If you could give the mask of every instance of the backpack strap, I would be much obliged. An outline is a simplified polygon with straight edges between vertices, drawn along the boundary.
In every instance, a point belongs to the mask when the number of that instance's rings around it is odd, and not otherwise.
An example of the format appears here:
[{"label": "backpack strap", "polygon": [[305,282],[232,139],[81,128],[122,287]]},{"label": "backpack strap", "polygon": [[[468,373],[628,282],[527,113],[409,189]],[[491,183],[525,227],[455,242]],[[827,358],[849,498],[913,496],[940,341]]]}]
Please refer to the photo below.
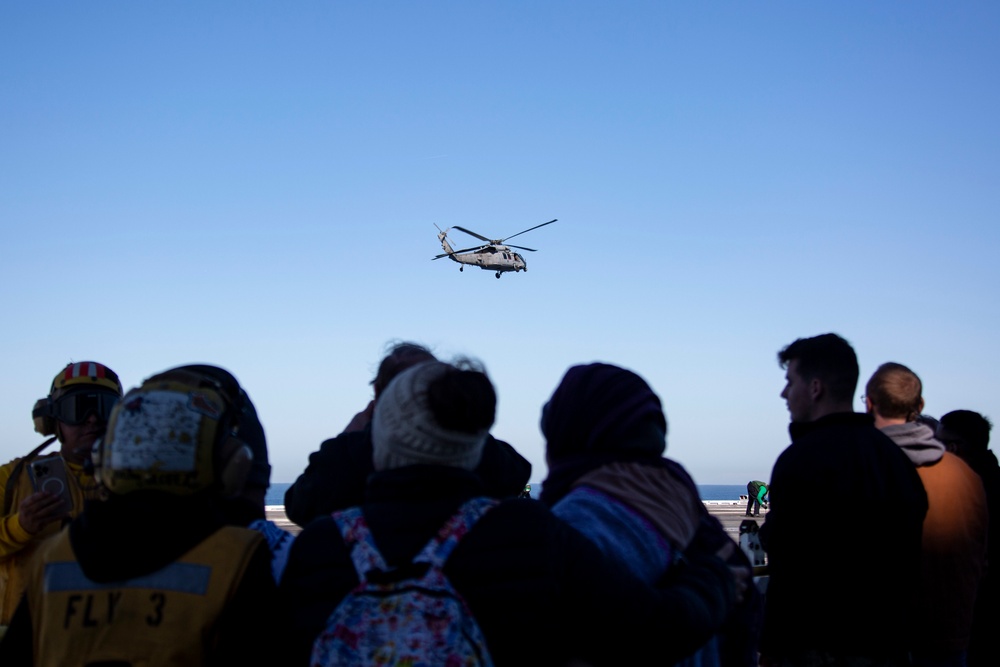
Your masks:
[{"label": "backpack strap", "polygon": [[350,551],[351,558],[360,582],[364,584],[367,580],[367,573],[372,570],[387,571],[387,565],[377,548],[360,507],[353,507],[342,510],[336,511],[331,515],[339,529],[345,543]]},{"label": "backpack strap", "polygon": [[[377,548],[360,507],[353,507],[333,512],[332,516],[350,553],[359,580],[363,585],[368,579],[368,572],[373,571],[387,572],[389,568]],[[413,560],[413,564],[423,562],[441,568],[459,541],[479,519],[490,509],[500,502],[496,499],[485,497],[477,497],[466,501]]]},{"label": "backpack strap", "polygon": [[438,568],[442,568],[445,562],[460,540],[483,515],[499,503],[497,499],[486,497],[475,497],[463,503],[455,514],[444,525],[439,532],[423,549],[414,559],[414,562],[427,562]]}]

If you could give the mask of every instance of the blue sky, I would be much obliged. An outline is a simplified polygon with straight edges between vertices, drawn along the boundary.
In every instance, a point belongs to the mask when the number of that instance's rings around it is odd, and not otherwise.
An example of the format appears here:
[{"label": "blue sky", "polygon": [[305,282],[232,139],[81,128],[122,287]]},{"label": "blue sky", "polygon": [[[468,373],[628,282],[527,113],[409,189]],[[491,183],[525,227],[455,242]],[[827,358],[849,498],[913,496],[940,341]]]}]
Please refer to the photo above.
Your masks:
[{"label": "blue sky", "polygon": [[[402,338],[482,360],[499,390],[496,433],[533,461],[535,483],[546,475],[539,411],[569,365],[600,360],[641,373],[663,399],[669,424],[668,451],[702,484],[735,484],[766,477],[789,438],[776,351],[796,338],[835,330],[855,344],[864,381],[885,360],[907,364],[923,378],[929,415],[966,407],[999,418],[1000,376],[997,251],[1000,232],[1000,5],[994,2],[249,2],[11,2],[0,4],[0,336],[8,381],[0,384],[0,460],[25,454],[42,440],[31,427],[30,408],[66,362],[97,359],[117,370],[128,388],[173,365],[203,361],[226,367],[240,379],[257,406],[269,439],[274,482],[292,482],[322,440],[334,436],[371,397],[368,384],[387,342]],[[511,241],[531,247],[528,272],[502,276],[430,259],[441,251],[435,227],[461,226],[498,239],[554,218],[559,221]],[[452,231],[461,248],[475,241]]]}]

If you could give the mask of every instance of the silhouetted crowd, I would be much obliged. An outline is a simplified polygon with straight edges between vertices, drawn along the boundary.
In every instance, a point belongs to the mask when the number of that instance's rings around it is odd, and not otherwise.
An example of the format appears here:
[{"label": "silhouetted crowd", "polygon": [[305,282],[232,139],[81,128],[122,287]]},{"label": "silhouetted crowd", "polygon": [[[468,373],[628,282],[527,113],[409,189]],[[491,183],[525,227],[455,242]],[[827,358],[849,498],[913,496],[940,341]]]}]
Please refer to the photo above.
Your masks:
[{"label": "silhouetted crowd", "polygon": [[[528,665],[565,666],[658,664],[688,667],[971,667],[1000,665],[1000,577],[989,568],[1000,519],[1000,466],[988,446],[991,422],[979,413],[959,408],[936,419],[925,414],[920,378],[895,361],[880,365],[864,387],[865,414],[852,410],[860,373],[854,348],[839,335],[831,333],[793,341],[779,352],[792,441],[776,460],[769,480],[748,483],[747,516],[768,509],[759,532],[767,566],[755,576],[748,556],[708,511],[684,465],[666,456],[667,421],[660,398],[637,372],[599,361],[569,367],[541,411],[547,469],[538,500],[526,494],[532,466],[512,445],[492,436],[498,394],[485,369],[475,358],[440,359],[427,347],[409,341],[389,345],[372,382],[373,398],[338,435],[321,443],[285,496],[285,513],[303,529],[295,535],[267,519],[264,504],[271,471],[265,434],[252,401],[233,374],[215,365],[190,364],[157,372],[126,393],[114,371],[99,362],[70,363],[58,373],[31,413],[44,443],[0,468],[0,665],[22,665]],[[816,521],[815,499],[832,489],[855,509],[842,539],[858,546],[850,556]]]}]

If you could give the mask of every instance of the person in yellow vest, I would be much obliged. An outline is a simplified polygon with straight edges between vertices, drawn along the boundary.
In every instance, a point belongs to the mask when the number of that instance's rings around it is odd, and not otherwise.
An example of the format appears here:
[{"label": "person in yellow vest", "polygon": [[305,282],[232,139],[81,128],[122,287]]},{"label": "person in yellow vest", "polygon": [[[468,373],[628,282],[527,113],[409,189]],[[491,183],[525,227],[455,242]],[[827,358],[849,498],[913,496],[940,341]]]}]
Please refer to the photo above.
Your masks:
[{"label": "person in yellow vest", "polygon": [[111,412],[106,435],[93,446],[92,461],[103,500],[89,503],[81,515],[40,547],[28,573],[25,594],[0,645],[0,663],[5,667],[83,664],[188,665],[280,664],[273,627],[277,596],[268,544],[260,532],[232,524],[225,514],[225,501],[241,493],[252,463],[252,450],[240,436],[243,392],[225,387],[216,378],[189,366],[176,368],[154,375],[127,393]]},{"label": "person in yellow vest", "polygon": [[[103,434],[112,408],[122,397],[122,386],[116,373],[102,363],[85,361],[66,365],[53,379],[48,396],[37,401],[32,413],[37,433],[51,437],[27,455],[13,460],[0,468],[0,491],[3,495],[3,509],[0,521],[0,635],[9,623],[24,590],[24,572],[41,542],[59,531],[64,523],[82,512],[85,500],[96,496],[96,483],[87,468],[93,443]],[[58,439],[59,452],[48,454],[40,453]],[[39,478],[41,470],[50,473],[48,481]]]}]

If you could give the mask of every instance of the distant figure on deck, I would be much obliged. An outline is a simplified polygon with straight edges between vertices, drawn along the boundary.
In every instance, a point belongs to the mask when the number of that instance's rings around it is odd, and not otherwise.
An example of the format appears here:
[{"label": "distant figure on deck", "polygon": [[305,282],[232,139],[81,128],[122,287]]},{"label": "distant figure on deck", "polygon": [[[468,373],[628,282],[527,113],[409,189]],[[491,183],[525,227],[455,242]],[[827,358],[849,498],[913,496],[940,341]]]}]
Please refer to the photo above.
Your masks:
[{"label": "distant figure on deck", "polygon": [[762,504],[767,508],[767,497],[769,489],[766,483],[758,480],[754,480],[747,483],[748,499],[748,503],[746,511],[746,516],[759,516],[760,509]]},{"label": "distant figure on deck", "polygon": [[865,394],[866,409],[874,416],[875,425],[893,440],[909,458],[919,474],[928,497],[928,510],[923,523],[921,577],[914,583],[916,616],[912,628],[912,656],[916,667],[949,667],[965,664],[973,619],[975,600],[986,565],[988,514],[985,490],[979,476],[959,457],[945,450],[945,445],[935,438],[935,431],[920,418],[924,403],[920,378],[909,367],[890,361],[879,366],[866,385]]},{"label": "distant figure on deck", "polygon": [[[646,664],[652,654],[668,665],[706,641],[727,616],[737,592],[731,571],[696,535],[684,566],[662,589],[650,587],[605,557],[589,539],[556,517],[542,502],[511,497],[500,500],[465,533],[444,565],[443,572],[468,605],[484,637],[494,665],[522,667],[585,664],[592,666]],[[485,485],[475,471],[495,416],[496,395],[488,376],[474,363],[447,364],[428,360],[402,371],[388,384],[375,404],[372,432],[375,472],[369,479],[362,514],[390,571],[408,567],[415,555],[467,501],[485,495]],[[349,544],[333,516],[313,520],[297,537],[280,587],[284,602],[280,616],[289,628],[279,630],[287,652],[283,665],[308,665],[314,642],[326,626],[327,617],[359,582]]]},{"label": "distant figure on deck", "polygon": [[251,464],[251,449],[239,438],[241,408],[213,376],[192,371],[172,370],[155,375],[130,392],[113,408],[105,436],[95,445],[94,474],[106,499],[89,503],[83,514],[41,547],[32,566],[25,595],[0,646],[0,663],[5,667],[36,665],[254,665],[283,664],[275,650],[281,638],[271,631],[278,593],[271,569],[271,553],[259,532],[231,525],[219,500],[239,494]]},{"label": "distant figure on deck", "polygon": [[[765,600],[765,615],[760,647],[763,667],[806,667],[842,665],[897,667],[908,664],[909,641],[914,618],[912,601],[915,583],[919,580],[922,526],[928,500],[916,470],[897,445],[874,426],[871,416],[853,412],[852,406],[859,373],[856,354],[848,342],[834,333],[794,341],[778,353],[779,365],[786,370],[786,383],[781,394],[789,409],[791,443],[778,457],[770,477],[770,507],[759,533],[767,554],[769,579]],[[824,520],[821,490],[839,488],[862,508],[844,529],[843,539],[856,546],[857,552],[846,553],[834,545]]]},{"label": "distant figure on deck", "polygon": [[[52,380],[48,396],[37,401],[32,412],[36,432],[49,438],[31,452],[0,467],[0,491],[3,507],[0,517],[0,637],[11,619],[25,589],[24,577],[37,549],[45,539],[57,533],[63,525],[83,512],[86,500],[97,497],[97,485],[88,467],[93,443],[104,433],[111,410],[122,396],[122,385],[116,373],[102,363],[86,361],[67,364]],[[58,496],[38,486],[30,464],[49,460],[64,466],[72,503],[68,505]],[[58,440],[59,452],[42,455],[45,448]]]},{"label": "distant figure on deck", "polygon": [[966,410],[956,410],[941,416],[936,436],[949,451],[958,455],[980,476],[986,493],[989,516],[989,525],[987,543],[987,568],[977,596],[967,660],[969,667],[993,667],[1000,664],[1000,636],[996,633],[1000,625],[1000,466],[994,453],[989,449],[990,433],[992,425],[989,419],[977,412]]},{"label": "distant figure on deck", "polygon": [[545,436],[548,477],[542,485],[541,499],[556,515],[588,537],[605,554],[650,584],[672,573],[698,530],[713,535],[720,554],[743,577],[745,601],[736,607],[719,634],[678,665],[756,667],[762,601],[751,581],[751,563],[716,519],[708,514],[692,478],[679,463],[663,456],[666,449],[667,422],[660,399],[644,379],[632,371],[604,362],[570,367],[541,411],[541,430]]},{"label": "distant figure on deck", "polygon": [[[380,363],[376,376],[372,381],[374,397],[364,409],[357,413],[341,434],[322,443],[319,450],[310,454],[308,466],[286,491],[284,499],[286,517],[302,527],[316,517],[325,516],[335,510],[359,505],[363,502],[367,478],[374,470],[372,459],[371,417],[375,406],[385,388],[397,374],[417,363],[437,359],[428,348],[413,342],[400,342],[392,345]],[[530,478],[531,464],[508,443],[489,436],[483,450],[481,462],[476,471],[485,482],[487,494],[496,497],[515,497],[522,493]]]}]

